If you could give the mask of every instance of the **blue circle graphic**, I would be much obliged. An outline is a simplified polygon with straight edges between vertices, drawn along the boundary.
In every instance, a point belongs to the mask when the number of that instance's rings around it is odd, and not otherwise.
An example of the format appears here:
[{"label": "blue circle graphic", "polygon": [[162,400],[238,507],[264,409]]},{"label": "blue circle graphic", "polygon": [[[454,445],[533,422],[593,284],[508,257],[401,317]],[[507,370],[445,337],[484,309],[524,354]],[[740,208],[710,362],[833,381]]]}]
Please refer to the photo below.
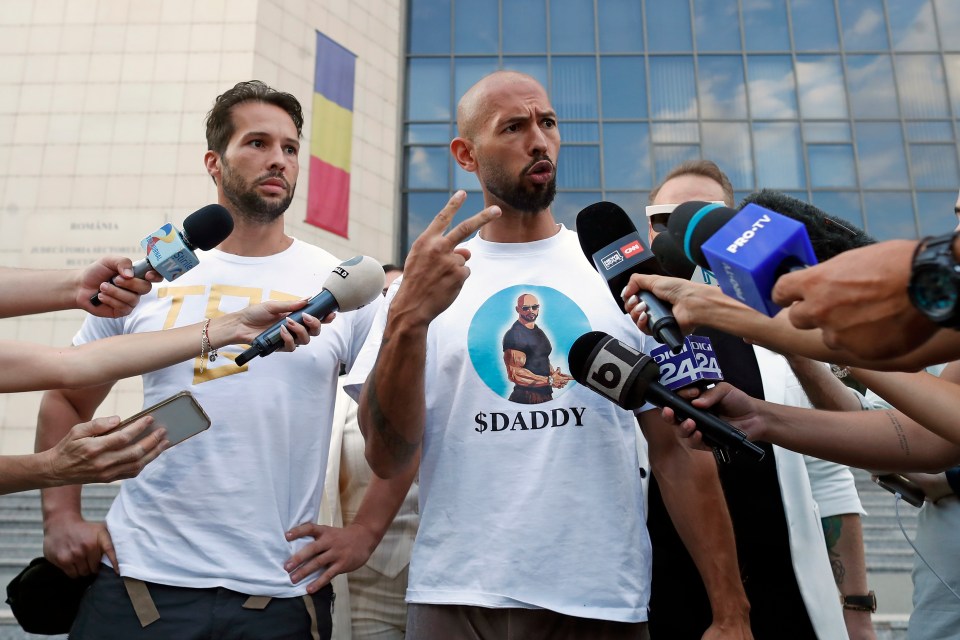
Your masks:
[{"label": "blue circle graphic", "polygon": [[[468,345],[471,362],[478,375],[493,392],[508,399],[514,388],[514,383],[508,379],[503,356],[503,339],[505,334],[518,319],[517,302],[519,296],[526,294],[536,296],[541,306],[536,324],[546,335],[553,347],[549,357],[551,369],[560,367],[562,373],[570,375],[568,360],[569,349],[576,339],[591,329],[585,313],[569,298],[554,288],[534,285],[517,285],[499,291],[484,302],[473,317],[468,334]],[[565,387],[553,390],[553,398],[561,395],[577,382],[570,381]]]}]

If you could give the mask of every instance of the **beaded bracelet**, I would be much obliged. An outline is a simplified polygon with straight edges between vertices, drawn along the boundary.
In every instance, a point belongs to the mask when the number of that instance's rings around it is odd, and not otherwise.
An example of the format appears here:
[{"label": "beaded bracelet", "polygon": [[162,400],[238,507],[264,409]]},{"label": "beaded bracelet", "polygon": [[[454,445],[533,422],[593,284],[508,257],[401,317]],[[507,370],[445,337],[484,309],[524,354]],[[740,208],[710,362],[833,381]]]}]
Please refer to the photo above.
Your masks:
[{"label": "beaded bracelet", "polygon": [[206,319],[201,331],[201,350],[199,368],[199,373],[203,373],[205,366],[205,362],[212,363],[218,358],[218,350],[213,348],[209,339],[208,331],[211,319]]}]

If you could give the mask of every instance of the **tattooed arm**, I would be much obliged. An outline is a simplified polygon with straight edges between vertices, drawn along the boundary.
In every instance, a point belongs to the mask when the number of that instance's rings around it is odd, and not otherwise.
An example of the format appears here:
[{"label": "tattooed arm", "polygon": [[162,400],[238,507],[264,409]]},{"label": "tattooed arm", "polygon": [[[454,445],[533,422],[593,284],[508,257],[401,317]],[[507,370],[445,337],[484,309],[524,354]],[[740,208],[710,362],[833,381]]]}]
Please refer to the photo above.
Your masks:
[{"label": "tattooed arm", "polygon": [[[869,590],[867,582],[861,520],[859,514],[848,513],[826,517],[821,520],[825,536],[828,554],[837,588],[841,595],[866,595]],[[876,636],[869,611],[860,611],[844,609],[843,614],[849,637],[853,640],[874,640]]]}]

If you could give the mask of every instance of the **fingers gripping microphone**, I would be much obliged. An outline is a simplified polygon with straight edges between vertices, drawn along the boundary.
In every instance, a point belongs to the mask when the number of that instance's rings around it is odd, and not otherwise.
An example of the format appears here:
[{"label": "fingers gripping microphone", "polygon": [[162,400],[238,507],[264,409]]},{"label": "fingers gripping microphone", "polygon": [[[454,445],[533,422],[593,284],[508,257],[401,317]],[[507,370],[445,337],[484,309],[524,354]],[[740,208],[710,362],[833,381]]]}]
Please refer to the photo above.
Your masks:
[{"label": "fingers gripping microphone", "polygon": [[672,408],[680,420],[690,418],[695,421],[707,444],[720,449],[728,448],[735,452],[745,454],[759,461],[764,457],[764,450],[748,440],[745,433],[705,411],[698,409],[659,383],[660,370],[652,358],[636,350],[603,332],[589,332],[579,337],[569,350],[569,362],[571,373],[578,382],[609,399],[621,407],[627,409],[638,409],[648,402],[660,407]]},{"label": "fingers gripping microphone", "polygon": [[[146,252],[146,257],[133,265],[134,277],[141,278],[152,268],[167,280],[172,281],[200,263],[194,250],[210,250],[222,242],[233,232],[233,220],[227,209],[218,204],[209,204],[184,218],[182,234],[170,222],[142,240],[140,244]],[[101,303],[96,293],[90,299],[90,303],[98,307]],[[109,282],[114,283],[115,278]]]},{"label": "fingers gripping microphone", "polygon": [[[662,270],[653,253],[647,250],[636,229],[623,209],[611,202],[598,202],[583,209],[577,216],[576,226],[581,247],[584,253],[607,282],[612,295],[624,312],[624,302],[619,296],[633,273],[662,275]],[[641,291],[638,295],[647,304],[650,330],[655,339],[666,344],[676,353],[683,349],[683,337],[670,306],[649,292]]]},{"label": "fingers gripping microphone", "polygon": [[304,313],[308,314],[320,319],[335,311],[351,311],[364,306],[377,298],[382,292],[385,281],[383,269],[379,262],[369,256],[356,256],[339,264],[325,281],[321,292],[309,300],[305,307],[292,313],[263,332],[253,341],[252,345],[237,357],[235,361],[238,366],[242,366],[257,356],[263,357],[277,350],[283,343],[280,329],[285,325],[288,318],[300,323]]},{"label": "fingers gripping microphone", "polygon": [[703,268],[711,270],[716,276],[724,293],[772,317],[782,308],[771,300],[771,292],[776,281],[781,275],[818,263],[806,230],[802,223],[755,204],[749,204],[739,211],[716,204],[693,201],[678,205],[669,219],[668,228],[674,242],[681,247],[688,258]]}]

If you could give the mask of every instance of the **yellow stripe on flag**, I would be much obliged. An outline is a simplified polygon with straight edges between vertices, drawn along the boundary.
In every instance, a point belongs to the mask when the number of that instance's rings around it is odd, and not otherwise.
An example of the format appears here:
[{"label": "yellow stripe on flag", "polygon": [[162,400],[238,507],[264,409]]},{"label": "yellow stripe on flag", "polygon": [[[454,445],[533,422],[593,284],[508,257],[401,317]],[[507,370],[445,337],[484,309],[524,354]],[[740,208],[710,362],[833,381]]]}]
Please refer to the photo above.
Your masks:
[{"label": "yellow stripe on flag", "polygon": [[310,151],[311,155],[319,158],[332,165],[349,173],[350,169],[352,140],[352,112],[338,105],[319,94],[315,93],[313,97],[313,117]]}]

